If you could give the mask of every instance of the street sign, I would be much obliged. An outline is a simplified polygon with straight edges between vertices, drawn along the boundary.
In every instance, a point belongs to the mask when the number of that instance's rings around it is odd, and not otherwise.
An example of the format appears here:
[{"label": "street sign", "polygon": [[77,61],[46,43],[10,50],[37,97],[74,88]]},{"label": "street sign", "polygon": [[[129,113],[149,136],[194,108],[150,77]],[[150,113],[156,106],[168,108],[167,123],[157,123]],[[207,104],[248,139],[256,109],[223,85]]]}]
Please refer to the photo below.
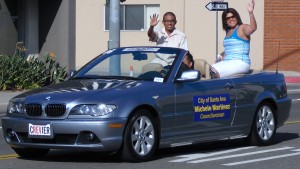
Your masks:
[{"label": "street sign", "polygon": [[209,2],[205,7],[210,11],[223,11],[227,9],[228,7],[228,2]]}]

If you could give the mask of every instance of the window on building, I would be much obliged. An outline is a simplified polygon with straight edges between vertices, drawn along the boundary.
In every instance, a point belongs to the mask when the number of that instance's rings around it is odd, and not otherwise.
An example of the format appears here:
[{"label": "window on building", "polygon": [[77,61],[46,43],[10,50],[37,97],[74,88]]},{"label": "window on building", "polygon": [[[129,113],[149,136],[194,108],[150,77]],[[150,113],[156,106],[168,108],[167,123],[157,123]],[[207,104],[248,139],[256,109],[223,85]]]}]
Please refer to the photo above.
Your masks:
[{"label": "window on building", "polygon": [[[159,5],[121,5],[120,8],[120,29],[123,30],[139,30],[139,31],[148,29],[150,25],[150,16],[154,14],[159,14]],[[105,30],[109,30],[109,5],[105,5]],[[160,28],[157,24],[156,29]]]}]

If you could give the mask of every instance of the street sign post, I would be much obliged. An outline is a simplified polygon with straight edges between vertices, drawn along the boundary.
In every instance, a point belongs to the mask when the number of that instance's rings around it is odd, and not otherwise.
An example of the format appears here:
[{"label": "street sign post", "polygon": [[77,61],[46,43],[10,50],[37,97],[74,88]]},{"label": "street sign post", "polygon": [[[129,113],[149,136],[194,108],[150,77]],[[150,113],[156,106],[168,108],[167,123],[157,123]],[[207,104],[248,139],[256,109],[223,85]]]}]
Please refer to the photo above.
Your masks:
[{"label": "street sign post", "polygon": [[216,11],[216,62],[218,59],[218,11],[223,11],[227,9],[228,7],[228,2],[218,1],[212,1],[214,2],[209,2],[205,7],[210,11]]},{"label": "street sign post", "polygon": [[210,11],[223,11],[227,9],[228,7],[228,2],[209,2],[205,7]]}]

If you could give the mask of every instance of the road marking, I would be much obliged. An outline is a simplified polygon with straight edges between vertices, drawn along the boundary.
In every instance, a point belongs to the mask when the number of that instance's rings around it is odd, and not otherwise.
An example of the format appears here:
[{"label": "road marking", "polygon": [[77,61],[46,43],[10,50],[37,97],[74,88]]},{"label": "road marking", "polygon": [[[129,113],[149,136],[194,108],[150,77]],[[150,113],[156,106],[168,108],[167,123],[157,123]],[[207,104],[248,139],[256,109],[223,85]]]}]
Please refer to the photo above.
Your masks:
[{"label": "road marking", "polygon": [[237,165],[250,163],[263,161],[276,159],[281,158],[283,158],[293,156],[300,155],[300,152],[295,152],[297,153],[286,154],[275,156],[263,158],[250,160],[243,161],[239,162],[236,162],[224,164],[221,165],[232,166]]},{"label": "road marking", "polygon": [[224,156],[212,158],[205,159],[192,161],[188,162],[189,163],[200,163],[204,162],[213,161],[225,159],[237,157],[247,156],[256,154],[260,154],[265,153],[284,150],[295,148],[293,147],[284,147],[280,148],[267,150],[258,151],[246,153],[232,155],[228,156]]},{"label": "road marking", "polygon": [[178,156],[176,157],[180,157],[184,159],[173,160],[168,162],[181,162],[190,161],[196,159],[207,157],[208,157],[216,155],[224,154],[238,151],[252,148],[254,148],[257,146],[251,146],[249,147],[245,147],[239,148],[228,150],[218,152],[214,153],[205,154],[203,153],[195,154],[187,155]]},{"label": "road marking", "polygon": [[292,102],[296,101],[300,101],[300,99],[293,99]]},{"label": "road marking", "polygon": [[298,121],[285,122],[284,124],[293,124],[300,123],[300,120]]},{"label": "road marking", "polygon": [[4,155],[0,156],[0,160],[8,159],[20,157],[16,154],[10,154],[8,155]]}]

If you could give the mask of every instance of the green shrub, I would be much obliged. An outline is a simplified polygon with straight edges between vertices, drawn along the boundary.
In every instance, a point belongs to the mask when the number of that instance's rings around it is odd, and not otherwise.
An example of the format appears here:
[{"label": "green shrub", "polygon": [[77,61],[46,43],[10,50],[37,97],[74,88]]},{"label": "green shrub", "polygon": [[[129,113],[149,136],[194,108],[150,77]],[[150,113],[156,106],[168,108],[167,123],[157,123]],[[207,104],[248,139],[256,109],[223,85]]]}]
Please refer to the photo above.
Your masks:
[{"label": "green shrub", "polygon": [[40,59],[30,59],[28,62],[25,58],[18,55],[12,56],[0,55],[0,90],[24,90],[33,89],[52,84],[58,83],[64,80],[68,75],[67,70],[66,72],[66,67],[61,67],[54,59],[53,53],[47,53]]}]

